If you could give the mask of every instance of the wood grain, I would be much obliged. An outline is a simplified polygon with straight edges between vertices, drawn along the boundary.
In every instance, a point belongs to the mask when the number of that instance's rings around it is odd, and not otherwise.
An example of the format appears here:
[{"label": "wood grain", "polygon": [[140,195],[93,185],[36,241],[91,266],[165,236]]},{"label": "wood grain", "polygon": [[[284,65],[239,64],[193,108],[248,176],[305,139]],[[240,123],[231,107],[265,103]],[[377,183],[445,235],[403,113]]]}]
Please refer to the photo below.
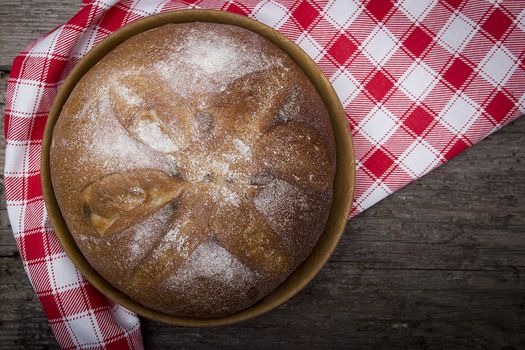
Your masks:
[{"label": "wood grain", "polygon": [[[176,328],[143,319],[143,336],[148,349],[193,348],[212,349],[226,347],[243,350],[248,344],[255,348],[340,348],[373,349],[379,347],[424,349],[463,348],[492,349],[519,349],[525,347],[525,155],[525,119],[521,118],[415,183],[406,187],[349,222],[345,234],[332,259],[308,287],[285,305],[259,318],[233,326],[211,329]],[[2,185],[2,200],[0,204],[0,300],[0,349],[52,349],[57,347],[38,302],[25,275],[7,219]],[[0,73],[0,111],[3,115],[6,74]]]},{"label": "wood grain", "polygon": [[[255,349],[327,349],[342,348],[365,349],[495,349],[508,350],[525,348],[525,209],[525,118],[521,118],[416,182],[397,192],[349,222],[342,240],[331,260],[306,289],[288,303],[266,315],[238,325],[212,329],[179,328],[143,320],[143,333],[146,349],[187,348],[211,349],[224,348],[243,349],[248,345]],[[0,188],[0,349],[58,349],[37,299],[24,272],[7,217],[2,175]],[[81,0],[54,1],[48,0],[2,0],[0,7],[0,66],[5,70],[19,50],[75,13]],[[0,115],[4,114],[6,74],[0,71]],[[4,163],[3,135],[0,141],[0,165]]]},{"label": "wood grain", "polygon": [[10,65],[15,56],[31,42],[37,39],[57,26],[62,24],[74,15],[80,7],[81,0],[68,0],[64,1],[44,0],[0,0],[0,70],[6,70]]}]

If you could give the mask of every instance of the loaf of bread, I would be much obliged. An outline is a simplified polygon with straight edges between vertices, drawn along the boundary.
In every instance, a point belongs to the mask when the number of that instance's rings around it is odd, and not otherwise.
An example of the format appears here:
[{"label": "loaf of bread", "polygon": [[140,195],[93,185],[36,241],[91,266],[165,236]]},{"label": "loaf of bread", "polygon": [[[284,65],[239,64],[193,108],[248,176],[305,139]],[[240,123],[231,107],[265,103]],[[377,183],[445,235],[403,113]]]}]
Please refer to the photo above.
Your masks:
[{"label": "loaf of bread", "polygon": [[53,131],[50,163],[53,188],[65,221],[78,246],[93,268],[110,283],[136,301],[152,309],[182,317],[207,318],[224,316],[250,306],[281,284],[311,252],[325,226],[331,205],[335,167],[335,141],[327,109],[314,87],[299,67],[278,47],[255,33],[235,26],[206,23],[167,24],[135,36],[114,49],[85,74],[69,96]]}]

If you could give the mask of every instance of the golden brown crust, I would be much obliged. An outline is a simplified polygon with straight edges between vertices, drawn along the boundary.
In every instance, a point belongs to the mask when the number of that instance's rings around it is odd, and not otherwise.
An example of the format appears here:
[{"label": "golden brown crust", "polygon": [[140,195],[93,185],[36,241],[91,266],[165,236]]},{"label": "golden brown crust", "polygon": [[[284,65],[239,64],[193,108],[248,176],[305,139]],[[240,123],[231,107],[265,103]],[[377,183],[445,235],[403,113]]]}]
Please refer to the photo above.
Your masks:
[{"label": "golden brown crust", "polygon": [[86,259],[107,280],[135,300],[156,310],[187,317],[216,317],[232,313],[249,306],[275,288],[309,255],[326,223],[332,199],[332,185],[335,169],[335,144],[327,110],[312,84],[289,57],[271,43],[249,31],[226,25],[193,23],[162,26],[133,37],[109,53],[80,80],[65,105],[54,130],[51,149],[51,174],[56,196],[67,225]]},{"label": "golden brown crust", "polygon": [[83,190],[80,197],[82,212],[87,225],[91,225],[99,236],[108,236],[128,228],[141,219],[150,215],[168,203],[175,200],[184,190],[184,181],[176,177],[171,177],[160,171],[148,169],[139,169],[126,173],[114,173],[92,183]]}]

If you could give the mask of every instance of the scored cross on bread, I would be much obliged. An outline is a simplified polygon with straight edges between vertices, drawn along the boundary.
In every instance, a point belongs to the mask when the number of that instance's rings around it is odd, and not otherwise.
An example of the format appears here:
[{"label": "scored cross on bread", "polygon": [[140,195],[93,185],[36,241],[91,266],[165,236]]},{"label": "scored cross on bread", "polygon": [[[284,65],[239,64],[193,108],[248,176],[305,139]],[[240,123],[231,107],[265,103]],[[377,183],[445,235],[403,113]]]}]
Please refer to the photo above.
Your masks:
[{"label": "scored cross on bread", "polygon": [[252,304],[275,288],[310,254],[327,220],[333,193],[332,187],[335,170],[335,142],[328,112],[320,96],[301,69],[281,50],[257,34],[238,27],[208,23],[166,25],[132,37],[109,53],[88,71],[70,94],[54,129],[50,155],[53,187],[64,218],[78,246],[93,268],[110,283],[133,299],[153,309],[180,316],[215,317],[231,313]]},{"label": "scored cross on bread", "polygon": [[[182,264],[202,242],[213,239],[253,270],[278,275],[296,263],[290,260],[285,242],[256,208],[254,199],[266,184],[255,181],[261,174],[267,175],[268,181],[282,180],[299,187],[321,190],[329,185],[329,157],[314,129],[299,121],[278,119],[278,107],[284,103],[285,93],[290,86],[283,87],[278,68],[261,73],[272,83],[281,86],[271,86],[262,93],[258,91],[251,75],[237,81],[202,109],[173,92],[166,94],[169,89],[161,83],[153,87],[143,77],[137,76],[120,82],[119,88],[110,92],[116,117],[131,137],[160,153],[174,155],[181,173],[173,177],[152,169],[137,169],[125,174],[111,174],[89,185],[83,192],[84,214],[87,221],[98,235],[110,235],[131,226],[170,202],[176,210],[163,242],[148,253],[145,265],[137,266],[134,278],[151,283],[163,279]],[[230,202],[221,201],[222,190],[232,197]],[[151,104],[159,90],[164,91],[163,98]],[[233,141],[228,135],[239,135]],[[205,133],[207,137],[191,137]],[[231,154],[231,163],[224,159]],[[232,94],[242,97],[233,100]],[[219,199],[213,198],[216,191]],[[308,157],[297,157],[302,153]]]}]

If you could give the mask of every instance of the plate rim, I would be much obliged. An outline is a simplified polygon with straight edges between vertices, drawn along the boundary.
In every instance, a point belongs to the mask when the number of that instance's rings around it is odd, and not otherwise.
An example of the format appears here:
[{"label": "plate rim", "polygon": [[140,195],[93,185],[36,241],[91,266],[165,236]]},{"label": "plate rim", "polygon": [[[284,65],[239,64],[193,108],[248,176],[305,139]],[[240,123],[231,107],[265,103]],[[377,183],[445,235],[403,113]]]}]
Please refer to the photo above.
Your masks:
[{"label": "plate rim", "polygon": [[[250,319],[270,311],[292,298],[314,278],[332,255],[344,231],[353,200],[355,185],[355,154],[351,135],[345,111],[334,89],[315,62],[297,45],[269,26],[246,17],[218,10],[189,9],[162,13],[142,18],[124,26],[108,36],[95,46],[78,62],[65,79],[56,96],[46,122],[41,153],[41,181],[44,199],[50,221],[59,240],[68,256],[86,279],[105,296],[141,316],[158,321],[174,325],[193,327],[210,327],[227,325]],[[145,31],[170,23],[189,23],[191,22],[207,22],[234,25],[247,29],[268,39],[291,57],[307,76],[321,96],[330,116],[336,143],[336,167],[333,197],[328,220],[323,232],[311,253],[276,289],[251,306],[232,314],[216,318],[190,318],[176,316],[151,309],[135,301],[112,285],[96,272],[87,261],[76,244],[63,218],[54,193],[50,172],[49,154],[53,130],[64,104],[79,80],[99,61],[114,48],[126,40]]]}]

